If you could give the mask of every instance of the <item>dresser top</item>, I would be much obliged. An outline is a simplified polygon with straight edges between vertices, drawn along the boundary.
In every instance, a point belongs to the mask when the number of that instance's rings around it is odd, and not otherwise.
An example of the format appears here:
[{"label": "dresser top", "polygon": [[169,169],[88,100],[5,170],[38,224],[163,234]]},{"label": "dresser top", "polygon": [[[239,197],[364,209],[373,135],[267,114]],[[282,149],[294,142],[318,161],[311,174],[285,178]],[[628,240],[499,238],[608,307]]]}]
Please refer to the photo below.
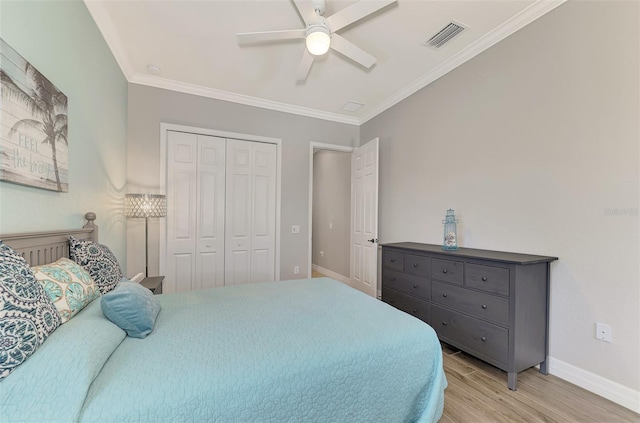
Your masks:
[{"label": "dresser top", "polygon": [[506,252],[467,248],[461,248],[458,250],[443,250],[441,245],[426,244],[411,242],[396,243],[380,244],[384,247],[395,248],[445,255],[449,257],[455,257],[476,259],[496,261],[515,264],[526,265],[556,261],[557,257],[534,255]]}]

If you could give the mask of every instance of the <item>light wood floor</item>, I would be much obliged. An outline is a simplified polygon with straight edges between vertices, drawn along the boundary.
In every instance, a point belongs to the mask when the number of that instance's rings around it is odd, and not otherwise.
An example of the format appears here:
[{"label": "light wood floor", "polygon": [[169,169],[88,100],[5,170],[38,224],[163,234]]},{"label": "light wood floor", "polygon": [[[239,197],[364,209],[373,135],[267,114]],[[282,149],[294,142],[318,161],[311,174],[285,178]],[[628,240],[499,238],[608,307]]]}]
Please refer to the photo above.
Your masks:
[{"label": "light wood floor", "polygon": [[325,277],[325,275],[321,274],[321,273],[314,270],[312,270],[312,278],[323,277]]},{"label": "light wood floor", "polygon": [[517,391],[510,391],[507,387],[507,374],[498,369],[453,348],[443,344],[444,367],[448,382],[448,387],[445,391],[445,406],[441,423],[524,422],[640,422],[640,415],[552,375],[541,375],[537,369],[532,368],[518,375]]}]

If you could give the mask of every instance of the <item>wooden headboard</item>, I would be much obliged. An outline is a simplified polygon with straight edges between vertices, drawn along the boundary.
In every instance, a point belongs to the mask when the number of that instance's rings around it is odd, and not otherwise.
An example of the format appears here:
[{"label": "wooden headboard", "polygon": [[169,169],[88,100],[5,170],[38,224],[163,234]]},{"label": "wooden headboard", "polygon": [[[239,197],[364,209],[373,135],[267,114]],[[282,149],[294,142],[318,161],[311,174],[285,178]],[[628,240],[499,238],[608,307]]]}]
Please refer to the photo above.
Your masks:
[{"label": "wooden headboard", "polygon": [[82,229],[72,230],[61,230],[41,232],[35,232],[0,235],[0,240],[22,254],[29,265],[34,266],[51,263],[62,257],[69,258],[69,236],[73,236],[79,239],[98,241],[98,228],[94,221],[96,217],[95,213],[90,212],[85,214],[85,218],[87,222]]}]

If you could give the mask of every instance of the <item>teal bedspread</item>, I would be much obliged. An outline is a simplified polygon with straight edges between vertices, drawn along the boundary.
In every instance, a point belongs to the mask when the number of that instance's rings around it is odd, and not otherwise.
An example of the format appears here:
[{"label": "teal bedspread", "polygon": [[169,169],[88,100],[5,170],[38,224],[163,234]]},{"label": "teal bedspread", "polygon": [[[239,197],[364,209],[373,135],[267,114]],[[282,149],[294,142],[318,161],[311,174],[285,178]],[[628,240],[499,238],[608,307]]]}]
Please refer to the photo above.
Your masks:
[{"label": "teal bedspread", "polygon": [[56,331],[30,359],[0,384],[0,421],[180,422],[185,421],[248,422],[436,422],[442,414],[445,380],[440,345],[433,330],[421,321],[331,279],[318,279],[255,284],[158,296],[162,306],[154,331],[145,339],[127,338],[122,331],[103,318],[97,301]]}]

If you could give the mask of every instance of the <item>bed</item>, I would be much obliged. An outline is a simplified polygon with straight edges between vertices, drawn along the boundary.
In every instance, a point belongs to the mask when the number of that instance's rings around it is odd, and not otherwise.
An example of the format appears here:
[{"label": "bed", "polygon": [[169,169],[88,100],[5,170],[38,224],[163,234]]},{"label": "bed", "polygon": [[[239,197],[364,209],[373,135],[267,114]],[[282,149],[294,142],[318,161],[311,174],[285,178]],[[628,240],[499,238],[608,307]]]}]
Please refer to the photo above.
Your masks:
[{"label": "bed", "polygon": [[[438,420],[442,413],[446,381],[442,367],[442,353],[436,334],[429,326],[417,319],[330,278],[311,279],[243,285],[155,296],[162,305],[153,332],[143,339],[132,338],[104,317],[98,300],[94,300],[72,319],[58,327],[29,358],[0,383],[0,421],[111,422],[145,421],[289,422],[429,422]],[[79,231],[59,231],[0,237],[23,254],[31,264],[36,265],[68,255],[67,238],[71,235],[97,240],[92,225]]]}]

